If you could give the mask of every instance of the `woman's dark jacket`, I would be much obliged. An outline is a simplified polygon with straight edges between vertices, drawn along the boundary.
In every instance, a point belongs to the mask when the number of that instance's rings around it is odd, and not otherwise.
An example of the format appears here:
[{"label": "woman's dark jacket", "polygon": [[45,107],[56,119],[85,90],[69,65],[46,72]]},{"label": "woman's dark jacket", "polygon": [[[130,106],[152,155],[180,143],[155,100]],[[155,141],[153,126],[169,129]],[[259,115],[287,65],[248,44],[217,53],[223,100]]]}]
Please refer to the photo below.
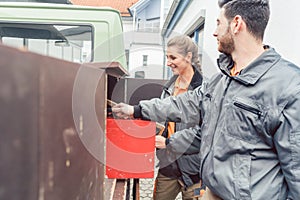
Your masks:
[{"label": "woman's dark jacket", "polygon": [[[200,158],[198,152],[189,155],[179,154],[166,149],[158,149],[156,153],[159,161],[159,172],[165,176],[172,178],[179,178],[187,187],[199,182],[200,180],[199,170],[200,166]],[[161,97],[161,98],[165,98],[171,96],[172,96],[174,88],[175,83],[178,75],[174,75],[165,85]],[[200,72],[194,67],[194,74],[190,83],[188,90],[193,90],[202,84],[202,76]],[[199,120],[193,120],[188,123],[176,123],[175,132],[181,130],[193,127],[202,122],[199,115]],[[165,122],[166,128],[162,135],[167,138],[168,133],[167,132],[167,122]],[[188,149],[188,147],[185,148]]]}]

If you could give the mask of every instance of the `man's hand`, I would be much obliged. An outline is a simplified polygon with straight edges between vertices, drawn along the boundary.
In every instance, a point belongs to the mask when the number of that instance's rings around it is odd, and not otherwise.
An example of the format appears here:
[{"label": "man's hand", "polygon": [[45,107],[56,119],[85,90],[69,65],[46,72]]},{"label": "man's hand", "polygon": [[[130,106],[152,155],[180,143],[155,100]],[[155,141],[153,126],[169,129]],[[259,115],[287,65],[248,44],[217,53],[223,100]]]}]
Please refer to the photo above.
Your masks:
[{"label": "man's hand", "polygon": [[156,148],[158,148],[163,149],[161,148],[166,148],[166,143],[165,145],[166,138],[162,136],[158,135],[157,135],[155,139],[155,144]]},{"label": "man's hand", "polygon": [[133,118],[134,108],[134,107],[127,104],[121,103],[120,103],[116,104],[116,105],[112,107],[112,111],[116,117],[126,119]]}]

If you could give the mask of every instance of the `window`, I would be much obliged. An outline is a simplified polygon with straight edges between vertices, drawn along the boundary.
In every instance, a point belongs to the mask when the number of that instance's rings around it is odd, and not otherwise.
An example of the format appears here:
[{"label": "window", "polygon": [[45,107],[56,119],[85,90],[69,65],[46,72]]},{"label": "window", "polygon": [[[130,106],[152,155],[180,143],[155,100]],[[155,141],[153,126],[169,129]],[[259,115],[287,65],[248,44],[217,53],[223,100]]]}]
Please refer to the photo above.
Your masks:
[{"label": "window", "polygon": [[145,72],[143,71],[136,71],[135,74],[135,78],[139,78],[144,79],[145,77]]},{"label": "window", "polygon": [[147,66],[148,56],[149,55],[143,55],[143,66]]},{"label": "window", "polygon": [[2,41],[2,43],[11,46],[18,48],[24,48],[30,51],[44,55],[79,63],[88,62],[92,61],[93,57],[92,54],[92,27],[87,25],[65,25],[41,24],[19,23],[0,23],[0,34]]}]

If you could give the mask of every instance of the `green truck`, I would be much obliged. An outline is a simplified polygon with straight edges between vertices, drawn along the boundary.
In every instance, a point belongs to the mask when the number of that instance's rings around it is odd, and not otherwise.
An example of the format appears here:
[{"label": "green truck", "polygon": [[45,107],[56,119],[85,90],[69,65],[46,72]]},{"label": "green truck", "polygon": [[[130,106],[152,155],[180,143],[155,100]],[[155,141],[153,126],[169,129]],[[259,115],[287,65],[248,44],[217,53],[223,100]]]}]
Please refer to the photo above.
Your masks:
[{"label": "green truck", "polygon": [[79,63],[90,62],[119,62],[123,68],[127,69],[125,52],[123,38],[123,30],[121,18],[118,11],[108,7],[96,7],[78,6],[67,4],[33,3],[22,2],[0,2],[0,32],[1,40],[3,44],[23,49],[52,57]]}]

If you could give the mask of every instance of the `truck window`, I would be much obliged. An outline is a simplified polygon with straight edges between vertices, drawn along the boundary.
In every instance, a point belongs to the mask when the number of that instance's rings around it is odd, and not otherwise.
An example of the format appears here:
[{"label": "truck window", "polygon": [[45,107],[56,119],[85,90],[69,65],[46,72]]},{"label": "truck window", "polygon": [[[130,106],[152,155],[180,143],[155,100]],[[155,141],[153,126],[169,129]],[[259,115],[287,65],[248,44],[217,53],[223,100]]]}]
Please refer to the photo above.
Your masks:
[{"label": "truck window", "polygon": [[18,23],[0,23],[0,34],[2,43],[6,45],[12,46],[18,48],[23,48],[36,53],[70,61],[80,63],[86,62],[90,62],[93,60],[92,51],[93,46],[92,45],[92,27],[88,25],[84,25],[42,24]]}]

